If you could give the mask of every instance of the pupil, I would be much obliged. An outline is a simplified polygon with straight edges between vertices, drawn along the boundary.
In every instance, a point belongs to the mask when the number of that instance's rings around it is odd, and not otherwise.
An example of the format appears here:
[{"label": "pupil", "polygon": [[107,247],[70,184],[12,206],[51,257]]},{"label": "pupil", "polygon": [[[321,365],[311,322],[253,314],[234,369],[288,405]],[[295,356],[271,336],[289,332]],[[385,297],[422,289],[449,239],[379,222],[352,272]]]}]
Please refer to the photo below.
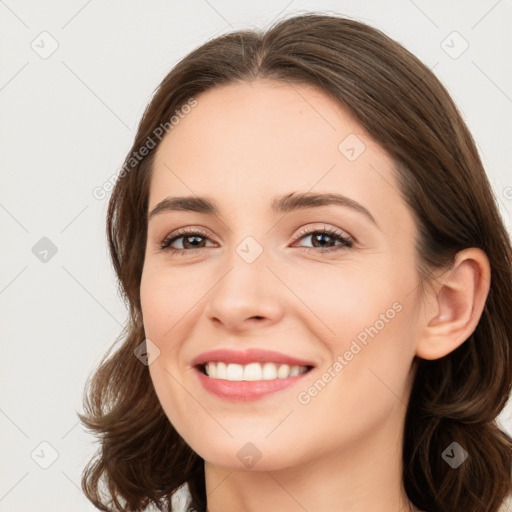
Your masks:
[{"label": "pupil", "polygon": [[[184,245],[187,246],[190,242],[190,240],[194,240],[196,243],[199,239],[199,243],[202,238],[203,237],[196,235],[192,235],[194,236],[189,236],[184,239]],[[197,247],[198,246],[193,243],[195,242],[191,242],[193,247]]]},{"label": "pupil", "polygon": [[[313,236],[314,246],[319,240],[317,239],[322,238],[328,237],[326,238],[331,238],[330,235],[323,233],[319,233],[321,234],[317,234],[314,238]],[[320,246],[322,246],[321,244]],[[325,242],[325,239],[324,240]]]}]

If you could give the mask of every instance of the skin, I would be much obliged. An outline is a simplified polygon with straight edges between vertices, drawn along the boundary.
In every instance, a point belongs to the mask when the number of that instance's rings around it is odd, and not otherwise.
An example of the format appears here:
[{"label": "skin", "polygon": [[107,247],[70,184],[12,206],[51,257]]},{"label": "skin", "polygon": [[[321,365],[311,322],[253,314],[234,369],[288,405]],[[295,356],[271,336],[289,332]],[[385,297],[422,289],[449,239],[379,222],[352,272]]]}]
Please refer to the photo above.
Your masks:
[{"label": "skin", "polygon": [[[255,82],[217,87],[197,96],[198,105],[174,127],[158,147],[150,189],[149,212],[166,196],[209,195],[220,206],[219,216],[190,212],[167,212],[150,218],[140,294],[146,335],[161,351],[149,368],[156,393],[168,418],[187,443],[204,459],[209,512],[240,510],[251,512],[266,510],[340,512],[418,510],[407,500],[402,481],[401,447],[406,406],[416,368],[416,356],[435,360],[461,345],[477,325],[488,291],[489,267],[485,254],[474,248],[458,253],[455,267],[421,290],[415,248],[417,229],[411,212],[399,194],[392,159],[339,104],[311,85],[291,85],[259,79]],[[197,354],[216,348],[248,348],[267,348],[313,361],[315,366],[302,383],[256,401],[230,403],[203,390],[190,363]],[[272,196],[296,192],[338,192],[367,207],[377,224],[348,206],[331,205],[275,214],[269,209]],[[402,307],[366,345],[305,405],[297,397],[325,374],[365,328],[374,325],[396,302]],[[209,234],[196,251],[186,253],[184,237],[172,244],[182,254],[171,254],[158,246],[169,235],[183,227],[200,228]],[[296,237],[302,232],[320,230],[325,226],[342,232],[354,240],[352,248],[340,246],[336,238],[323,244],[339,250],[327,253],[315,248],[313,236]],[[235,250],[247,236],[252,236],[264,251],[253,263],[247,263]],[[348,160],[337,146],[352,133],[365,144],[365,149],[355,161]],[[250,441],[262,455],[253,467],[247,467],[236,453]]]}]

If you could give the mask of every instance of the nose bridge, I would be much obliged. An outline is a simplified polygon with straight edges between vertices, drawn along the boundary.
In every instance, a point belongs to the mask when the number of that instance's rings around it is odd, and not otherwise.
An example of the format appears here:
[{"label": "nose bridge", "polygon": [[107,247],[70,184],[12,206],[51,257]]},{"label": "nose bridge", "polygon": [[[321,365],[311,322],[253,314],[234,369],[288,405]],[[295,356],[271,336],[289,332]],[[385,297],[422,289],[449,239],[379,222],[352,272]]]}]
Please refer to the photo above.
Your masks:
[{"label": "nose bridge", "polygon": [[236,245],[223,262],[221,276],[209,295],[208,306],[208,315],[211,319],[215,318],[231,328],[243,328],[245,321],[255,317],[271,322],[276,321],[280,315],[280,310],[282,302],[277,300],[276,288],[279,284],[272,273],[267,267],[270,262],[270,251],[264,249],[263,245],[252,236],[246,236],[241,242]]}]

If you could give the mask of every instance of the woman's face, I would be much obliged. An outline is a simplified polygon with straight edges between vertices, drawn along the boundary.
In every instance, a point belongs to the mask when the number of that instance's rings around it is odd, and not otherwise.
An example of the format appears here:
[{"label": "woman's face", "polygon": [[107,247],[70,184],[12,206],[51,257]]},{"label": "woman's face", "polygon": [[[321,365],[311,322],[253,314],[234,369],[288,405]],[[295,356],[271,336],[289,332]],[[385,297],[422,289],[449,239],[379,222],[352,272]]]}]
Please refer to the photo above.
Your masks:
[{"label": "woman's face", "polygon": [[[385,430],[398,434],[413,377],[416,332],[422,305],[414,250],[416,229],[411,213],[399,193],[391,159],[339,105],[314,87],[258,80],[250,84],[229,85],[209,90],[197,97],[197,104],[166,136],[157,151],[149,195],[149,212],[167,198],[186,198],[174,209],[161,206],[150,218],[141,287],[141,298],[145,331],[154,360],[148,367],[159,399],[171,423],[190,446],[209,463],[230,468],[270,470],[291,467],[376,439]],[[208,199],[218,210],[212,214],[198,198]],[[320,199],[324,194],[337,195],[338,202]],[[197,363],[210,363],[208,377]],[[159,247],[164,240],[172,241],[166,250]],[[319,200],[306,202],[303,198],[319,195]]]}]

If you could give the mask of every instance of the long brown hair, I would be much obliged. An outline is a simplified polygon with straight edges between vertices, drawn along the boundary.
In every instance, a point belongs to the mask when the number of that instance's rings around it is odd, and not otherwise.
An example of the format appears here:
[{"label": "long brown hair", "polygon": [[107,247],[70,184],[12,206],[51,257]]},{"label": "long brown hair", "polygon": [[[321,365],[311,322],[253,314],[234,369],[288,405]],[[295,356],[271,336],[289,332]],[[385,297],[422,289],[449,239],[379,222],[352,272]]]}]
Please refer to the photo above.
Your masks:
[{"label": "long brown hair", "polygon": [[[457,350],[438,360],[420,360],[407,410],[403,448],[403,481],[408,497],[418,508],[432,512],[496,512],[511,491],[512,439],[498,427],[496,419],[510,395],[512,383],[512,249],[475,144],[452,99],[433,73],[407,50],[375,28],[340,16],[310,13],[282,19],[265,31],[251,30],[235,31],[210,40],[181,60],[163,80],[143,115],[132,147],[111,196],[108,209],[107,232],[111,256],[121,292],[129,310],[129,321],[117,341],[88,382],[81,421],[100,438],[100,448],[83,473],[82,486],[87,497],[102,511],[140,511],[152,504],[160,510],[171,510],[171,495],[187,482],[196,510],[206,509],[204,462],[182,439],[167,419],[154,391],[148,368],[134,356],[134,349],[145,339],[139,292],[146,242],[148,195],[154,155],[160,141],[141,159],[132,156],[154,139],[157,128],[166,125],[178,109],[204,91],[220,85],[265,78],[295,84],[314,84],[348,109],[373,138],[390,154],[396,164],[401,193],[413,212],[419,231],[417,250],[420,274],[428,280],[432,270],[449,267],[457,251],[474,246],[486,252],[491,268],[492,280],[485,308],[475,331]],[[455,441],[469,453],[468,459],[455,470],[442,459],[442,452]]]}]

